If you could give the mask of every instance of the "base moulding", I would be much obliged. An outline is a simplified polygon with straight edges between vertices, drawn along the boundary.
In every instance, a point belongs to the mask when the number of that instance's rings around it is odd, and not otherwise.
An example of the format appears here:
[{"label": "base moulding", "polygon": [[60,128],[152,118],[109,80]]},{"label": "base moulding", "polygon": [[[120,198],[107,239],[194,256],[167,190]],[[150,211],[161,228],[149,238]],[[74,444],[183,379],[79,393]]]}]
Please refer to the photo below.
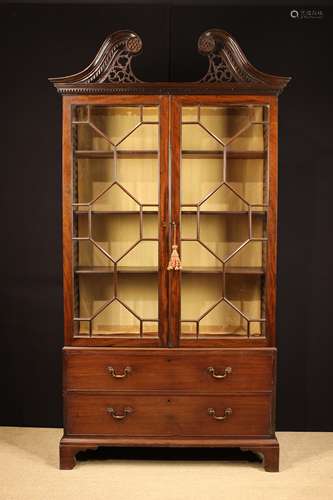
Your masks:
[{"label": "base moulding", "polygon": [[100,447],[142,447],[187,447],[198,448],[202,447],[215,448],[239,448],[243,451],[251,451],[262,456],[265,470],[269,472],[279,472],[279,444],[276,438],[251,439],[221,438],[208,438],[194,439],[188,438],[138,437],[132,438],[120,437],[71,437],[65,436],[61,439],[60,446],[60,469],[65,470],[70,470],[76,465],[76,453],[90,449],[94,450]]}]

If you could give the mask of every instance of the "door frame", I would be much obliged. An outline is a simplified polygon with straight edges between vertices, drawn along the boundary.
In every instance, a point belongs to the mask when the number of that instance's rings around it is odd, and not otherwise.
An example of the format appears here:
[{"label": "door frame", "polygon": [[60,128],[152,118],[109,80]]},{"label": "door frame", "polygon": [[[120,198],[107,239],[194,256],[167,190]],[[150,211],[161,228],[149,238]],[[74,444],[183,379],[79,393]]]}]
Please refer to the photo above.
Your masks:
[{"label": "door frame", "polygon": [[[168,180],[169,160],[169,101],[168,96],[154,95],[102,95],[94,96],[80,95],[80,96],[63,96],[63,134],[62,175],[63,263],[64,322],[64,336],[65,346],[85,346],[146,347],[163,347],[167,345],[168,339],[169,304],[168,299],[168,274],[167,274],[169,239],[169,184]],[[74,303],[73,299],[74,285],[73,250],[72,242],[73,232],[72,200],[73,190],[73,160],[72,115],[72,106],[85,104],[96,105],[131,106],[146,105],[159,106],[160,110],[159,141],[159,200],[160,204],[159,221],[159,230],[158,305],[159,331],[158,338],[102,337],[74,337]]]},{"label": "door frame", "polygon": [[181,106],[214,105],[246,105],[257,104],[269,106],[269,143],[268,166],[268,199],[267,232],[268,241],[266,270],[265,274],[266,286],[265,302],[266,306],[266,337],[241,338],[237,337],[206,339],[181,339],[180,333],[181,289],[181,271],[171,271],[169,275],[170,305],[170,330],[169,345],[173,347],[246,347],[254,346],[259,347],[275,346],[276,277],[277,190],[277,128],[278,124],[277,111],[277,97],[264,95],[181,95],[171,97],[171,138],[170,136],[172,154],[171,163],[171,222],[175,222],[176,239],[181,257],[180,226],[180,187],[181,143]]}]

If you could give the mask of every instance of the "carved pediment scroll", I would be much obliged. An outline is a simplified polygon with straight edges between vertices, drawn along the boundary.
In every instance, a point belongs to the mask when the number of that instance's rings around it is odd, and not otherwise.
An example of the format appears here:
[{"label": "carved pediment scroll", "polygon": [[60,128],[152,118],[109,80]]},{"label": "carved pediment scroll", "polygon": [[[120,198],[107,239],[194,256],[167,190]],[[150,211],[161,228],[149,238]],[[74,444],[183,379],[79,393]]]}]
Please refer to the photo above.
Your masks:
[{"label": "carved pediment scroll", "polygon": [[154,82],[143,82],[136,77],[131,66],[132,58],[136,56],[142,52],[143,44],[139,35],[132,31],[126,30],[118,31],[108,36],[90,65],[76,74],[58,78],[49,78],[61,94],[97,94],[128,93],[193,94],[240,93],[259,93],[276,94],[280,93],[291,78],[271,75],[260,71],[250,64],[245,55],[233,37],[228,33],[220,29],[210,29],[201,34],[198,41],[198,49],[200,54],[208,57],[208,69],[205,75],[197,82],[166,82],[162,83]]},{"label": "carved pediment scroll", "polygon": [[258,84],[283,88],[291,78],[276,76],[264,73],[258,70],[250,64],[240,47],[233,37],[225,31],[220,29],[213,29],[205,31],[199,38],[198,43],[198,49],[200,54],[208,57],[209,64],[207,72],[199,82],[219,83],[228,82]]},{"label": "carved pediment scroll", "polygon": [[134,74],[132,70],[131,63],[132,57],[138,55],[142,49],[142,40],[136,33],[126,30],[122,30],[114,33],[107,37],[94,59],[89,66],[80,72],[69,76],[58,78],[53,78],[49,80],[55,84],[89,84],[112,83],[118,83],[141,82]]}]

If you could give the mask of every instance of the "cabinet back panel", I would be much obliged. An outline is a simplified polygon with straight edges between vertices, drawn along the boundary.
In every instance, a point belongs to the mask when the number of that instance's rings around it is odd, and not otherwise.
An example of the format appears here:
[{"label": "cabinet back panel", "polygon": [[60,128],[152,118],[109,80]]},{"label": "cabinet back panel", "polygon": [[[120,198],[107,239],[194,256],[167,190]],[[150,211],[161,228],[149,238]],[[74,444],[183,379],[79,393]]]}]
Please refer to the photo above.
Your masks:
[{"label": "cabinet back panel", "polygon": [[156,337],[159,330],[159,289],[160,185],[160,106],[129,105],[75,105],[72,109],[73,176],[74,276],[74,325],[75,337],[88,336],[101,337],[116,336],[141,337]]},{"label": "cabinet back panel", "polygon": [[244,105],[207,106],[204,102],[195,106],[184,106],[181,110],[181,122],[180,215],[181,257],[183,269],[191,269],[191,274],[181,273],[181,337],[216,336],[259,336],[265,334],[265,273],[267,246],[267,206],[268,202],[267,187],[268,161],[268,108],[264,106]]}]

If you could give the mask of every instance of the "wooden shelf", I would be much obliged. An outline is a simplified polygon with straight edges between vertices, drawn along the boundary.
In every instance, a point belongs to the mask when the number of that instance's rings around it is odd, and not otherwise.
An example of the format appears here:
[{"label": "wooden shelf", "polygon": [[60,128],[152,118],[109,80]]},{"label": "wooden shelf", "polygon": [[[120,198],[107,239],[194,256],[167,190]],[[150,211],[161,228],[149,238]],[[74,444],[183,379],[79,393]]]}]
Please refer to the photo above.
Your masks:
[{"label": "wooden shelf", "polygon": [[[200,214],[205,215],[248,215],[249,212],[245,210],[235,211],[220,211],[214,210],[216,211],[208,210],[200,210]],[[197,212],[196,210],[188,210],[181,209],[181,213],[185,215],[192,215],[196,216]],[[258,215],[260,216],[264,216],[268,213],[265,211],[252,211],[252,214],[256,216]]]},{"label": "wooden shelf", "polygon": [[[92,210],[91,213],[95,215],[101,214],[118,215],[139,215],[141,211],[134,211],[136,210],[127,211],[95,210]],[[249,211],[218,211],[200,210],[200,214],[205,215],[248,215]],[[184,215],[192,215],[196,216],[197,212],[196,210],[183,210],[182,208],[181,213]],[[267,213],[267,211],[252,211],[252,214],[256,216],[265,216]],[[87,210],[74,210],[75,215],[81,215],[81,214],[85,215],[90,212]],[[158,210],[143,210],[142,213],[145,214],[158,214]]]},{"label": "wooden shelf", "polygon": [[[91,213],[95,215],[101,214],[106,215],[104,214],[113,215],[140,215],[140,211],[136,210],[128,211],[123,210],[123,211],[100,210],[92,210]],[[89,213],[89,211],[87,210],[74,210],[75,215],[81,215],[81,214],[85,215]],[[145,214],[158,214],[158,210],[143,210],[142,213]]]},{"label": "wooden shelf", "polygon": [[[192,150],[182,150],[182,158],[186,158],[190,159],[191,158],[198,159],[202,158],[207,159],[224,158],[224,151],[220,151]],[[227,151],[227,159],[265,159],[268,152],[262,151]]]},{"label": "wooden shelf", "polygon": [[[91,333],[93,337],[108,337],[108,336],[124,338],[140,338],[140,334],[139,325],[101,325],[92,329]],[[89,336],[89,329],[86,327],[84,327],[84,322],[83,320],[80,330],[76,336],[77,337],[85,337]],[[158,335],[158,326],[156,331],[152,330],[143,331],[143,337],[151,337],[156,338]],[[152,322],[154,323],[158,323],[158,319]]]},{"label": "wooden shelf", "polygon": [[[114,158],[114,151],[104,151],[82,150],[76,150],[75,152],[76,158],[90,159],[107,158]],[[158,158],[158,150],[117,150],[117,156],[122,157],[151,157]]]},{"label": "wooden shelf", "polygon": [[[241,326],[237,326],[227,325],[219,327],[215,326],[210,326],[206,325],[200,327],[199,334],[200,338],[222,337],[225,336],[237,336],[247,337],[247,330]],[[195,328],[185,321],[181,321],[181,337],[186,338],[196,338],[196,333]]]},{"label": "wooden shelf", "polygon": [[[182,158],[191,158],[198,159],[202,158],[207,159],[224,158],[224,151],[188,150],[182,150]],[[264,151],[228,151],[226,156],[230,159],[265,159],[268,153]],[[76,158],[90,159],[99,158],[114,158],[114,151],[75,150]],[[158,150],[117,150],[117,156],[124,157],[158,157]]]},{"label": "wooden shelf", "polygon": [[[239,267],[233,266],[231,267],[227,267],[225,271],[227,275],[228,274],[249,275],[263,275],[265,272],[262,267],[244,267],[246,266]],[[183,273],[196,274],[215,274],[222,273],[222,269],[219,267],[189,267],[187,268],[183,268],[182,271]]]},{"label": "wooden shelf", "polygon": [[[114,274],[114,268],[106,266],[80,266],[75,269],[75,274]],[[226,274],[251,275],[263,275],[265,272],[262,267],[238,267],[234,266],[226,268]],[[190,274],[217,274],[222,273],[222,269],[219,267],[184,267],[181,273]],[[158,272],[158,267],[127,267],[118,267],[118,273],[135,274],[154,274]]]},{"label": "wooden shelf", "polygon": [[[80,266],[75,269],[75,274],[114,274],[114,268],[107,266]],[[128,267],[123,267],[119,266],[117,270],[119,273],[134,274],[153,274],[157,273],[158,269],[157,267]]]}]

